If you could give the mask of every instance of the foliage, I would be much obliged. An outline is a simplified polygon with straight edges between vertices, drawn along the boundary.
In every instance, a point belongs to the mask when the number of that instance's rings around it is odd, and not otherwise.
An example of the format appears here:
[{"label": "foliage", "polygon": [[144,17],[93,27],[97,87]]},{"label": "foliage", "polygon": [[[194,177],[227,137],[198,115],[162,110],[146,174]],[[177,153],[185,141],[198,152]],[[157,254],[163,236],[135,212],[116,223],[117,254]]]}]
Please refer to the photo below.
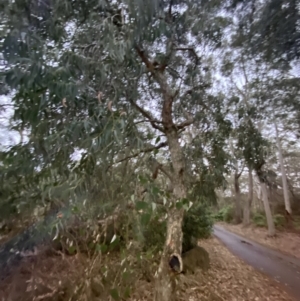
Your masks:
[{"label": "foliage", "polygon": [[143,232],[144,243],[143,246],[144,251],[151,251],[155,253],[162,250],[165,242],[166,230],[166,222],[161,214],[157,214],[157,215],[153,217]]},{"label": "foliage", "polygon": [[212,229],[213,223],[212,219],[208,210],[207,206],[201,204],[196,204],[189,209],[186,213],[183,222],[183,244],[182,249],[184,253],[188,251],[197,245],[197,241],[202,238],[206,238],[210,237]]},{"label": "foliage", "polygon": [[[173,102],[174,123],[180,123],[186,112],[191,111],[195,118],[195,125],[204,130],[205,139],[198,139],[198,143],[204,142],[203,149],[208,150],[205,155],[210,161],[210,171],[215,170],[213,177],[203,168],[203,184],[210,178],[210,182],[205,189],[211,193],[222,177],[226,155],[221,153],[228,129],[228,121],[224,117],[221,95],[216,96],[208,90],[212,86],[210,69],[206,67],[209,56],[198,57],[197,52],[192,50],[197,45],[214,49],[221,47],[222,29],[227,26],[229,19],[214,15],[220,7],[220,2],[210,3],[204,1],[199,8],[196,1],[170,3],[170,7],[166,1],[151,1],[146,5],[140,1],[126,1],[122,4],[92,1],[85,5],[64,0],[47,2],[38,7],[25,1],[14,3],[7,1],[2,13],[4,22],[1,48],[4,55],[4,78],[11,91],[14,110],[12,121],[14,130],[29,132],[28,140],[3,153],[4,168],[1,174],[1,183],[10,183],[10,188],[1,188],[10,199],[5,199],[3,206],[25,202],[28,207],[46,199],[53,200],[52,191],[62,187],[64,201],[84,195],[95,186],[95,168],[102,172],[99,182],[113,178],[105,172],[115,163],[128,157],[140,159],[143,155],[143,150],[157,137],[157,133],[147,125],[148,113],[140,109],[150,103],[159,111],[162,106],[161,90],[140,58],[138,47],[150,59],[162,65],[166,62],[168,66],[164,75],[171,82],[172,90],[179,89]],[[82,158],[77,165],[71,160],[72,154],[81,150]],[[185,38],[190,34],[196,39],[192,44]],[[194,146],[187,154],[195,154],[198,148]],[[201,16],[201,20],[196,21],[190,15]],[[167,143],[163,142],[156,150],[165,147]],[[220,161],[210,160],[211,156],[218,157]],[[185,74],[178,85],[179,74]],[[203,157],[196,165],[202,165]],[[170,8],[172,16],[167,16]],[[162,48],[166,48],[166,53],[162,53]],[[155,130],[160,124],[155,122]],[[31,12],[38,17],[33,18]]]},{"label": "foliage", "polygon": [[[255,225],[259,227],[267,227],[267,225],[266,218],[264,213],[256,212],[253,215],[252,219]],[[286,225],[286,219],[284,215],[280,214],[274,214],[274,216],[273,217],[275,226],[280,229],[284,228]]]},{"label": "foliage", "polygon": [[273,218],[274,218],[274,223],[276,227],[281,228],[285,226],[286,224],[286,217],[285,219],[284,215],[280,214],[275,214]]},{"label": "foliage", "polygon": [[[20,220],[41,207],[48,229],[39,232],[42,236],[51,232],[69,253],[80,250],[94,254],[119,243],[119,256],[132,241],[136,257],[142,253],[156,254],[162,249],[166,233],[165,217],[177,191],[173,184],[180,178],[186,199],[194,204],[188,211],[186,202],[182,207],[186,212],[183,224],[183,251],[189,250],[197,239],[209,236],[213,224],[205,205],[217,203],[216,189],[225,188],[227,184],[225,177],[232,169],[228,140],[233,138],[236,151],[236,166],[249,166],[264,180],[269,174],[262,174],[261,168],[267,161],[271,143],[259,125],[261,121],[271,122],[273,109],[280,112],[275,116],[284,121],[289,112],[283,110],[299,108],[297,78],[271,81],[268,72],[283,67],[288,70],[292,61],[299,58],[298,12],[294,9],[297,1],[269,0],[259,6],[256,1],[233,0],[229,1],[163,0],[85,1],[55,0],[49,1],[5,0],[0,4],[1,28],[1,53],[0,94],[9,95],[13,114],[8,127],[20,135],[20,142],[0,151],[0,216],[6,218],[11,216]],[[232,84],[222,88],[218,82],[218,68],[230,79],[236,77],[235,70],[243,71],[246,81],[231,94]],[[231,223],[233,217],[233,207],[228,205],[222,208],[214,218]],[[120,218],[119,223],[109,225],[109,235],[103,237],[103,224],[110,218]],[[258,224],[265,224],[263,217],[256,215],[253,221]],[[240,59],[227,59],[227,52],[236,54]],[[182,168],[177,171],[174,160],[182,161]],[[226,57],[226,64],[220,65],[219,55]],[[178,145],[178,151],[171,153],[174,140]],[[118,299],[118,294],[113,288],[111,297]],[[296,116],[293,126],[298,122],[300,116]],[[227,39],[230,30],[233,34]],[[36,222],[34,217],[29,223]]]},{"label": "foliage", "polygon": [[[183,242],[182,251],[185,252],[196,246],[198,239],[204,238],[208,238],[211,234],[212,228],[213,223],[208,210],[207,206],[202,204],[198,204],[191,207],[186,213],[184,217],[182,231],[183,229]],[[165,241],[166,225],[163,215],[156,215],[151,220],[145,229],[143,233],[144,241],[144,250],[152,250],[155,252],[162,250]]]},{"label": "foliage", "polygon": [[223,207],[214,215],[214,219],[218,221],[223,221],[229,223],[233,221],[234,217],[234,209],[232,205],[228,205]]},{"label": "foliage", "polygon": [[256,212],[255,214],[254,212],[252,219],[255,225],[259,227],[266,227],[267,225],[267,223],[266,218],[264,213]]},{"label": "foliage", "polygon": [[[236,38],[235,45],[240,47],[245,45],[245,41],[250,50],[254,55],[263,54],[264,60],[268,61],[276,67],[287,69],[289,68],[289,62],[300,58],[299,46],[300,40],[300,36],[297,23],[299,19],[299,1],[295,0],[270,0],[259,3],[255,1],[234,1],[235,12],[240,14],[239,23],[239,29]],[[241,5],[236,5],[237,2]]]}]

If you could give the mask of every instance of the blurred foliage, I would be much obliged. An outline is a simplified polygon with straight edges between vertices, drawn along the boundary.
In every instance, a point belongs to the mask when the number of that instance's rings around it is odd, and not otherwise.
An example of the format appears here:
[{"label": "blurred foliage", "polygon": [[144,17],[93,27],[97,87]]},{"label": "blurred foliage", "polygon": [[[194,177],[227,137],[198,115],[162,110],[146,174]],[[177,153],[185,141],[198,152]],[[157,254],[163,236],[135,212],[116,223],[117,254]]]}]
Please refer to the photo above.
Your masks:
[{"label": "blurred foliage", "polygon": [[286,224],[287,221],[285,216],[281,214],[276,214],[272,217],[274,218],[274,223],[277,228],[282,228],[287,225]]},{"label": "blurred foliage", "polygon": [[[164,74],[176,89],[179,74],[183,74],[181,90],[173,102],[174,122],[179,122],[188,110],[195,116],[195,124],[205,135],[195,140],[193,145],[185,147],[185,155],[189,158],[194,157],[198,172],[204,198],[214,199],[214,186],[223,185],[227,158],[223,148],[230,130],[230,125],[222,105],[224,97],[210,92],[212,81],[209,65],[210,55],[199,57],[189,49],[199,46],[214,49],[220,48],[223,30],[231,23],[229,18],[214,15],[222,5],[219,0],[212,3],[205,1],[200,4],[194,0],[185,2],[177,1],[173,3],[172,19],[168,17],[169,2],[156,0],[146,4],[142,1],[125,1],[122,5],[105,1],[84,3],[65,1],[45,1],[38,5],[30,1],[21,0],[17,2],[3,1],[1,13],[3,21],[1,47],[4,59],[1,75],[10,90],[14,112],[11,122],[13,130],[26,133],[27,139],[1,153],[0,180],[0,207],[12,213],[33,209],[38,205],[43,205],[47,202],[68,206],[68,202],[93,198],[99,193],[108,196],[100,205],[113,207],[118,199],[127,198],[126,183],[119,185],[120,181],[131,178],[126,173],[127,156],[141,160],[145,148],[151,146],[157,135],[148,125],[140,120],[142,116],[136,105],[143,107],[149,102],[158,113],[162,106],[161,90],[157,89],[155,80],[149,76],[135,49],[139,46],[149,58],[156,58],[160,64],[168,59],[168,68]],[[174,41],[167,45],[165,54],[160,50],[171,36]],[[188,50],[176,50],[175,45],[188,45]],[[82,158],[77,162],[71,160],[75,152]],[[190,33],[195,40],[192,44],[186,38]],[[166,154],[164,163],[170,163],[170,155]],[[112,165],[122,159],[116,171]],[[204,168],[203,160],[209,160],[209,166]],[[199,154],[199,144],[202,150]]]},{"label": "blurred foliage", "polygon": [[235,38],[234,45],[240,47],[249,47],[248,51],[254,55],[262,54],[265,61],[269,62],[276,68],[282,68],[288,70],[290,62],[300,58],[299,46],[300,44],[300,34],[298,29],[299,11],[299,0],[270,0],[259,3],[253,0],[249,1],[241,0],[234,0],[231,7],[236,14],[239,15],[239,28]]},{"label": "blurred foliage", "polygon": [[[210,237],[212,229],[213,223],[207,206],[201,204],[193,205],[185,214],[183,222],[183,241],[182,252],[186,252],[196,246],[199,239],[202,239]],[[144,243],[144,251],[154,250],[154,252],[161,251],[165,242],[166,222],[163,215],[155,215],[151,220],[145,229],[143,233]]]},{"label": "blurred foliage", "polygon": [[256,226],[261,227],[267,227],[267,223],[266,218],[264,213],[256,212],[255,212],[252,217],[253,222]]},{"label": "blurred foliage", "polygon": [[182,249],[183,253],[188,251],[196,246],[199,239],[208,238],[210,237],[212,231],[213,221],[207,206],[201,204],[196,204],[191,207],[186,213],[183,222],[183,244]]},{"label": "blurred foliage", "polygon": [[214,215],[214,219],[217,221],[223,221],[229,223],[231,223],[233,221],[234,217],[234,209],[232,205],[228,205],[223,207],[215,214]]}]

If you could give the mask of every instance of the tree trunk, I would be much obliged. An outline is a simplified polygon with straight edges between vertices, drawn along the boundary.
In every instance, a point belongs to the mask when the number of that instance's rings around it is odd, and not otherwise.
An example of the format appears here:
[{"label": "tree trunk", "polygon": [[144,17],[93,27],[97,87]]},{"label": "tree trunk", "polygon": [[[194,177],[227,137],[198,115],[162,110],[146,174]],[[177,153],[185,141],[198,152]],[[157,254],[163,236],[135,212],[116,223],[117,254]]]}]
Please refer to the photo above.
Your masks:
[{"label": "tree trunk", "polygon": [[[175,300],[175,288],[176,280],[175,282],[176,273],[177,272],[181,272],[183,268],[181,255],[182,251],[182,224],[184,213],[184,209],[176,209],[175,202],[181,200],[186,197],[186,190],[184,180],[185,165],[183,155],[182,149],[180,145],[177,131],[175,129],[166,133],[168,143],[172,161],[173,169],[174,171],[172,181],[173,187],[174,207],[168,212],[167,231],[166,240],[158,271],[156,276],[155,297],[155,301],[171,301]],[[170,263],[173,259],[178,262],[179,266],[176,268],[176,272],[175,271],[170,268]]]},{"label": "tree trunk", "polygon": [[[172,180],[173,196],[173,206],[169,209],[168,214],[166,240],[160,263],[156,276],[154,301],[172,301],[176,299],[175,290],[175,275],[174,271],[181,272],[183,268],[181,255],[182,251],[182,224],[184,213],[184,209],[176,209],[176,201],[180,201],[187,196],[184,179],[185,169],[185,163],[182,149],[179,142],[178,128],[173,121],[173,102],[176,95],[173,90],[169,85],[164,70],[156,70],[156,69],[142,50],[137,45],[136,48],[138,54],[159,85],[163,99],[162,114],[162,124],[163,128],[159,125],[155,124],[152,117],[140,107],[137,108],[145,117],[149,119],[153,127],[165,133],[167,140],[173,168]],[[193,123],[193,118],[181,124],[181,129]],[[174,267],[172,272],[171,266]]]},{"label": "tree trunk", "polygon": [[285,209],[287,213],[287,214],[291,215],[292,213],[292,211],[289,196],[287,179],[286,174],[282,152],[281,144],[278,132],[278,130],[276,122],[274,122],[276,135],[276,140],[278,149],[280,165],[281,169],[282,177],[283,191],[284,195]]},{"label": "tree trunk", "polygon": [[260,181],[259,184],[257,187],[257,197],[255,199],[255,205],[256,211],[264,211],[263,200],[262,192],[262,188],[260,184]]},{"label": "tree trunk", "polygon": [[235,153],[233,144],[231,139],[230,144],[230,146],[232,154],[235,159],[235,170],[233,178],[234,186],[234,193],[235,207],[234,222],[237,224],[241,223],[242,219],[242,215],[241,198],[240,188],[239,183],[239,179],[241,175],[242,171],[239,174],[238,169],[238,162],[236,158],[235,157]]},{"label": "tree trunk", "polygon": [[235,198],[235,218],[234,220],[236,224],[237,224],[241,223],[242,219],[241,199],[241,196],[239,182],[239,176],[237,171],[235,171],[234,180]]},{"label": "tree trunk", "polygon": [[266,216],[268,228],[268,236],[274,236],[275,234],[275,227],[272,215],[268,198],[267,191],[265,183],[261,181],[260,183],[262,191],[264,208]]},{"label": "tree trunk", "polygon": [[248,196],[247,200],[244,205],[243,220],[243,224],[244,226],[248,226],[250,223],[250,211],[253,199],[253,180],[252,169],[253,168],[249,167],[249,189]]}]

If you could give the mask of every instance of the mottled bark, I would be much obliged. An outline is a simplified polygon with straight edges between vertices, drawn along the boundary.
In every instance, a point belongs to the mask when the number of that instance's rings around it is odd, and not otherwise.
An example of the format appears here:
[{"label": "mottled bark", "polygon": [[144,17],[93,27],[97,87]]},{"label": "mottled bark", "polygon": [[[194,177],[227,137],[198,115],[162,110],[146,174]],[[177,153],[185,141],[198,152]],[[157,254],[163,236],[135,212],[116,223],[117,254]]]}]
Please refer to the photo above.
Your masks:
[{"label": "mottled bark", "polygon": [[[181,262],[182,262],[181,256],[182,242],[182,230],[183,210],[172,209],[168,214],[167,231],[167,235],[165,244],[159,267],[157,273],[156,277],[155,292],[155,301],[168,301],[175,300],[176,280],[175,282],[176,273],[171,270],[169,263],[173,255],[178,256]],[[177,272],[182,271],[183,267],[181,263],[181,265]]]},{"label": "mottled bark", "polygon": [[[182,209],[178,210],[176,207],[168,212],[167,233],[165,245],[156,277],[155,301],[168,301],[175,300],[175,292],[176,286],[175,275],[170,268],[169,264],[170,260],[174,254],[182,261],[181,257],[182,249],[182,225],[184,210]],[[184,173],[185,167],[182,150],[179,141],[177,132],[174,130],[167,133],[167,137],[174,171],[173,174],[173,193],[174,201],[182,199],[186,197],[186,190],[184,182]],[[181,266],[178,272],[182,270],[184,266]]]},{"label": "mottled bark", "polygon": [[253,199],[253,179],[252,170],[249,166],[248,177],[249,184],[248,187],[249,191],[248,192],[248,197],[244,205],[243,216],[243,224],[244,226],[248,226],[250,223],[250,212]]},{"label": "mottled bark", "polygon": [[177,268],[177,272],[182,271],[182,260],[181,256],[182,246],[182,224],[184,213],[184,209],[176,209],[175,202],[181,200],[186,197],[186,189],[184,181],[185,165],[182,149],[180,145],[178,131],[193,123],[193,119],[188,119],[179,124],[174,124],[173,117],[173,101],[177,94],[172,90],[168,83],[166,75],[164,73],[165,68],[155,68],[154,64],[148,58],[143,50],[136,46],[137,53],[153,77],[159,85],[163,101],[161,120],[159,122],[150,114],[136,104],[135,105],[142,115],[148,119],[153,127],[166,134],[173,170],[171,177],[173,192],[173,200],[174,204],[168,213],[166,240],[158,271],[156,277],[155,294],[154,301],[171,301],[175,300],[175,291],[176,285],[175,276],[170,267],[170,260],[175,258],[179,264]]}]

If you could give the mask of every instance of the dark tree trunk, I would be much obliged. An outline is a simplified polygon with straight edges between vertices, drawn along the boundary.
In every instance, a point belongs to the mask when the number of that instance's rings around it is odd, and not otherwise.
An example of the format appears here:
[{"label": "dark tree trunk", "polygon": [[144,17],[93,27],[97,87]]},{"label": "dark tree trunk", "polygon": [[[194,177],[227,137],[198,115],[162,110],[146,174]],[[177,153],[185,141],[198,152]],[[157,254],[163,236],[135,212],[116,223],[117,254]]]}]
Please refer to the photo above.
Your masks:
[{"label": "dark tree trunk", "polygon": [[235,197],[235,216],[234,221],[237,225],[238,224],[242,222],[242,213],[241,200],[241,196],[239,183],[239,179],[240,175],[239,175],[236,170],[234,177],[234,181]]}]

